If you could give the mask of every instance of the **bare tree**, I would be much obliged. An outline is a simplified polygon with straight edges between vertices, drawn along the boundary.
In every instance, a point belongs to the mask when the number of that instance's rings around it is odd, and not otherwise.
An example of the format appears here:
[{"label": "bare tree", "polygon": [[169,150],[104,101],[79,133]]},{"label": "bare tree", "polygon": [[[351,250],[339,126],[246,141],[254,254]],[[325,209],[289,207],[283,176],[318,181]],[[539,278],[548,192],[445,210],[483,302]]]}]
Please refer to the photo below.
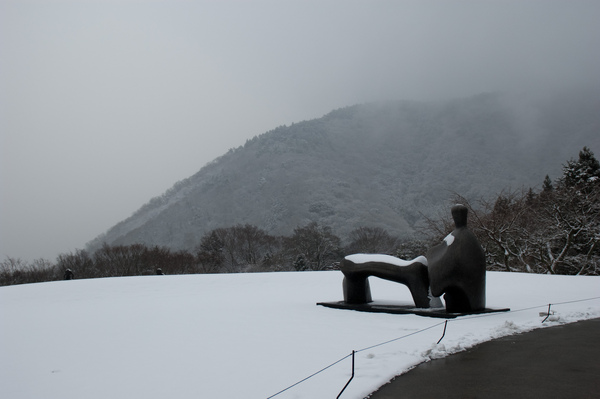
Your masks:
[{"label": "bare tree", "polygon": [[470,228],[478,238],[485,249],[488,266],[491,270],[518,271],[524,268],[530,272],[534,270],[527,260],[527,256],[529,245],[529,229],[531,222],[531,209],[529,203],[532,193],[523,189],[519,191],[505,190],[498,195],[496,199],[492,201],[484,199],[477,200],[478,209],[474,209],[470,202],[463,198],[460,198],[470,210]]},{"label": "bare tree", "polygon": [[199,263],[204,270],[211,272],[217,271],[236,272],[241,272],[255,268],[263,262],[268,255],[272,256],[277,252],[278,242],[275,238],[269,235],[263,230],[251,225],[247,224],[245,225],[237,225],[232,227],[215,229],[205,235],[197,248],[197,255]]},{"label": "bare tree", "polygon": [[302,256],[304,262],[306,262],[307,268],[313,270],[322,270],[330,266],[340,258],[340,239],[332,232],[330,227],[326,226],[320,226],[315,222],[310,222],[307,226],[294,228],[294,234],[286,240],[286,247],[292,259],[296,260],[298,256]]},{"label": "bare tree", "polygon": [[78,278],[92,278],[103,277],[102,272],[97,268],[95,263],[86,250],[76,250],[75,253],[60,254],[57,259],[57,268],[63,272],[68,269],[72,270]]},{"label": "bare tree", "polygon": [[556,190],[551,197],[546,199],[536,211],[540,227],[533,232],[531,240],[536,249],[532,253],[532,258],[539,264],[543,265],[547,273],[575,274],[598,274],[598,243],[600,239],[600,186],[596,184],[595,187],[588,187],[588,190],[577,190],[567,187]]},{"label": "bare tree", "polygon": [[354,230],[349,233],[350,244],[344,249],[348,253],[359,253],[357,252],[368,253],[393,254],[398,244],[398,238],[390,235],[385,229],[378,227],[360,227]]}]

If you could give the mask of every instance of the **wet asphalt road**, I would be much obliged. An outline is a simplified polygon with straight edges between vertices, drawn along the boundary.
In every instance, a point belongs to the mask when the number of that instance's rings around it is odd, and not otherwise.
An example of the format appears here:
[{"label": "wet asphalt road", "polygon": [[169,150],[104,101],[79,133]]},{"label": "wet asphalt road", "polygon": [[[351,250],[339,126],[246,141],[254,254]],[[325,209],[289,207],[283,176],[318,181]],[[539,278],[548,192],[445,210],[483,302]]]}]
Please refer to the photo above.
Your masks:
[{"label": "wet asphalt road", "polygon": [[600,398],[600,318],[540,329],[483,343],[467,351],[425,363],[391,381],[369,396],[370,399],[424,399],[433,398],[437,399],[514,398],[541,398],[545,399],[560,398]]}]

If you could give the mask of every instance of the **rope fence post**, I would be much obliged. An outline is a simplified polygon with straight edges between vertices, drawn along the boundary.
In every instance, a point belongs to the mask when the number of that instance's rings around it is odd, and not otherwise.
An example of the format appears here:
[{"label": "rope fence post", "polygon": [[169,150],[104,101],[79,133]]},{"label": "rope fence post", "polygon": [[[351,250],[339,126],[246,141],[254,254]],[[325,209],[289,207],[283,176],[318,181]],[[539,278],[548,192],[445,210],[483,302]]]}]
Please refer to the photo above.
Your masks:
[{"label": "rope fence post", "polygon": [[443,334],[442,335],[440,339],[438,340],[436,344],[439,344],[442,340],[444,337],[446,332],[447,324],[448,321],[446,320],[444,324]]},{"label": "rope fence post", "polygon": [[339,399],[342,394],[347,387],[350,383],[354,377],[355,369],[355,352],[353,349],[352,354],[352,367],[351,376],[350,378],[345,385],[336,398],[337,399]]},{"label": "rope fence post", "polygon": [[550,307],[551,309],[551,304],[548,304],[548,309],[546,317],[545,317],[543,321],[542,319],[542,323],[543,323],[549,318],[551,313],[549,312],[551,312]]}]

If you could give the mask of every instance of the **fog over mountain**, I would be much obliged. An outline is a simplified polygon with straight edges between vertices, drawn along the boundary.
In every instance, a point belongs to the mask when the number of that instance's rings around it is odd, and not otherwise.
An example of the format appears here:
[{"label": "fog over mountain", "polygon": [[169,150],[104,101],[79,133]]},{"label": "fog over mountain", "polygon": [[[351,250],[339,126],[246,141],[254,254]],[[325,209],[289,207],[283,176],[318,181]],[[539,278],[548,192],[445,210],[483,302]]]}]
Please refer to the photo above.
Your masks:
[{"label": "fog over mountain", "polygon": [[87,241],[129,216],[144,203],[169,189],[175,182],[196,173],[202,166],[251,138],[279,126],[318,118],[337,108],[388,100],[437,101],[468,97],[479,93],[528,92],[600,83],[600,1],[510,0],[497,1],[393,0],[365,1],[331,0],[248,1],[178,0],[163,1],[115,0],[0,0],[0,256],[27,260],[50,259],[83,247]]},{"label": "fog over mountain", "polygon": [[335,110],[320,118],[276,128],[252,139],[211,162],[191,177],[178,182],[162,196],[154,198],[132,215],[89,243],[87,249],[94,250],[105,242],[112,245],[139,243],[169,247],[173,249],[193,249],[205,233],[215,228],[248,223],[259,227],[274,235],[290,235],[295,227],[303,226],[313,221],[332,227],[334,233],[345,239],[349,232],[360,226],[381,227],[398,236],[409,237],[423,220],[422,215],[432,216],[447,208],[453,191],[473,200],[493,195],[504,189],[540,186],[546,174],[555,179],[561,174],[561,164],[576,156],[584,145],[598,153],[600,147],[600,90],[591,89],[583,91],[562,91],[539,97],[500,93],[486,93],[467,98],[433,102],[398,101],[362,104]]}]

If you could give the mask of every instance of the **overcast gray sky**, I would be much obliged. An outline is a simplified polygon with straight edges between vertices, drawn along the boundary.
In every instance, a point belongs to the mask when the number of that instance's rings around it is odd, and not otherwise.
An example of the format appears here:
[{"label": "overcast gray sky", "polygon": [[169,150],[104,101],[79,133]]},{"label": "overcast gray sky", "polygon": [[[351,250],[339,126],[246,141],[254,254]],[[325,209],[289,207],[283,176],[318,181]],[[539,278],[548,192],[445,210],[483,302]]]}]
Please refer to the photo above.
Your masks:
[{"label": "overcast gray sky", "polygon": [[280,125],[320,117],[331,110],[353,104],[386,99],[433,99],[465,96],[486,91],[532,90],[557,85],[563,86],[600,83],[600,1],[422,1],[335,0],[267,1],[155,1],[133,0],[0,1],[0,255],[31,260],[43,257],[54,261],[58,254],[73,251],[131,214],[149,200],[200,169],[203,165],[245,141]]}]

